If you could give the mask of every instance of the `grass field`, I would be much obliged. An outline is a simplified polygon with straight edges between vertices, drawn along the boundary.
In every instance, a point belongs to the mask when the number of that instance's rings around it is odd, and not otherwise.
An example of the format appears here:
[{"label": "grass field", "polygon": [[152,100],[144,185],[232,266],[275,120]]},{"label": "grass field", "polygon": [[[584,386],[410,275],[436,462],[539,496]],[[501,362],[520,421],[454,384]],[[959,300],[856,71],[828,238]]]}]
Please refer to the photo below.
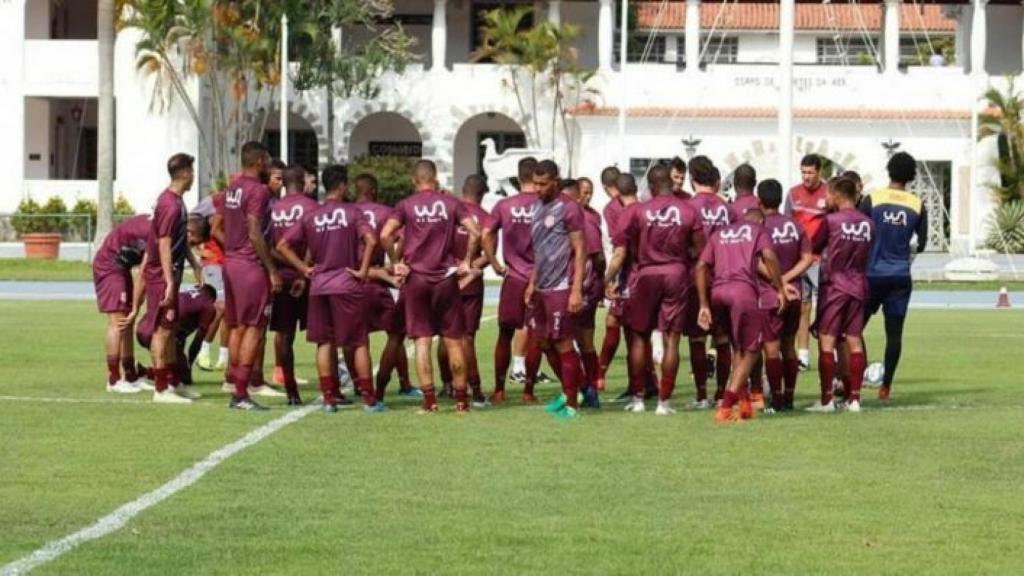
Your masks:
[{"label": "grass field", "polygon": [[[892,408],[880,409],[870,390],[862,415],[782,415],[724,428],[713,425],[711,412],[682,412],[670,418],[622,413],[613,403],[571,425],[557,425],[540,408],[511,405],[458,417],[450,409],[437,416],[415,416],[416,403],[390,399],[391,414],[369,416],[353,410],[330,416],[315,412],[234,456],[193,485],[138,516],[117,532],[82,546],[39,568],[38,573],[221,573],[399,573],[990,574],[1020,574],[1024,564],[1022,480],[1024,476],[1024,407],[1019,352],[1024,344],[1024,313],[1010,312],[912,312]],[[287,413],[279,402],[266,414],[230,413],[216,377],[196,371],[205,398],[193,407],[151,405],[142,397],[115,398],[103,392],[102,321],[90,303],[0,303],[0,567],[90,523],[168,481],[212,451]],[[481,333],[484,373],[489,375],[493,322]],[[798,404],[812,402],[816,373],[801,378]],[[310,348],[300,347],[301,375],[312,377]],[[677,404],[692,400],[692,387],[683,375]],[[611,398],[622,386],[622,363],[613,372]],[[55,403],[45,398],[74,398],[98,403]],[[871,326],[870,342],[879,347],[877,324]]]}]

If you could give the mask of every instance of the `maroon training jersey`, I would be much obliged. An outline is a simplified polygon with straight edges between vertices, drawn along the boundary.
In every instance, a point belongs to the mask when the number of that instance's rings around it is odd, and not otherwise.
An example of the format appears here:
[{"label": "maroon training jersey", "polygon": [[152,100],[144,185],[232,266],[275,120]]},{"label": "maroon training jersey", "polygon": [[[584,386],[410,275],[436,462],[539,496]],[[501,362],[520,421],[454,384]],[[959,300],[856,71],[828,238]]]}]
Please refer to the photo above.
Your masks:
[{"label": "maroon training jersey", "polygon": [[305,216],[301,224],[290,229],[285,236],[285,241],[292,247],[303,245],[308,248],[314,264],[314,274],[310,283],[310,295],[342,294],[361,290],[361,283],[346,270],[357,269],[361,266],[362,248],[362,235],[373,232],[362,212],[353,204],[344,203],[337,200],[328,200]]},{"label": "maroon training jersey", "polygon": [[[765,233],[769,236],[774,251],[778,259],[780,268],[780,274],[783,275],[796,266],[804,255],[812,252],[810,240],[804,230],[792,217],[778,213],[766,215],[764,222]],[[774,303],[777,298],[776,289],[765,279],[761,278],[762,302]],[[802,280],[798,277],[790,283],[799,293],[802,289]]]},{"label": "maroon training jersey", "polygon": [[700,258],[704,262],[712,268],[714,273],[713,287],[734,283],[747,284],[753,289],[754,293],[758,293],[757,274],[758,257],[767,249],[771,249],[771,243],[762,226],[748,222],[739,222],[720,229],[711,236]]},{"label": "maroon training jersey", "polygon": [[[375,234],[379,234],[385,222],[391,217],[393,210],[391,207],[381,204],[373,202],[358,202],[354,204],[362,213],[368,224],[373,230]],[[382,246],[378,244],[371,261],[371,266],[381,267],[385,266],[386,252]]]},{"label": "maroon training jersey", "polygon": [[216,313],[215,303],[200,289],[194,287],[184,291],[180,292],[178,296],[178,307],[179,329],[187,335],[197,330],[201,330],[205,334],[207,333]]},{"label": "maroon training jersey", "polygon": [[93,262],[93,268],[95,273],[100,276],[113,272],[125,271],[118,258],[122,248],[134,248],[141,252],[146,249],[148,237],[151,231],[152,224],[150,215],[142,214],[130,218],[124,221],[110,232],[97,252]]},{"label": "maroon training jersey", "polygon": [[668,193],[638,204],[620,223],[620,229],[614,240],[615,246],[626,246],[634,243],[637,248],[637,264],[640,269],[651,266],[674,264],[685,267],[687,263],[693,235],[696,231],[702,231],[702,223],[689,202]]},{"label": "maroon training jersey", "polygon": [[612,198],[606,205],[603,210],[604,219],[608,230],[609,236],[613,238],[618,230],[618,222],[626,207],[619,198]]},{"label": "maroon training jersey", "polygon": [[[318,208],[318,203],[303,194],[289,194],[273,202],[271,212],[271,228],[272,246],[276,246],[286,235],[291,228],[300,225],[305,215]],[[283,262],[278,265],[278,270],[283,280],[289,282],[297,278],[299,274],[288,264]],[[299,251],[300,259],[304,247],[296,247]]]},{"label": "maroon training jersey", "polygon": [[493,231],[501,230],[502,259],[509,273],[523,281],[528,281],[534,269],[534,257],[531,236],[531,229],[534,218],[534,207],[537,197],[535,193],[521,193],[499,201],[492,210],[490,219],[486,228]]},{"label": "maroon training jersey", "polygon": [[760,203],[758,198],[753,194],[745,194],[743,195],[738,195],[732,203],[731,207],[735,217],[740,218],[749,210],[760,208]]},{"label": "maroon training jersey", "polygon": [[[457,229],[455,244],[455,256],[457,260],[462,260],[466,258],[468,248],[469,232],[460,224]],[[490,217],[488,213],[479,205],[464,201],[464,205],[470,217],[481,229],[488,224]],[[472,295],[483,294],[484,290],[484,282],[482,276],[475,279],[469,284],[461,290],[462,293]],[[475,260],[479,256],[481,251],[478,244],[477,252],[471,256],[471,260]]]},{"label": "maroon training jersey", "polygon": [[865,299],[867,295],[867,268],[874,231],[873,221],[852,207],[828,214],[825,219],[820,242],[826,244],[827,257],[823,261],[823,273],[827,276],[829,289],[838,291],[859,299]]},{"label": "maroon training jersey", "polygon": [[256,218],[266,240],[270,240],[270,193],[267,187],[257,179],[242,174],[231,182],[225,194],[224,207],[224,218],[225,250],[226,258],[232,260],[246,260],[256,264],[262,263],[249,239],[247,217],[251,216]]},{"label": "maroon training jersey", "polygon": [[[602,280],[597,273],[596,260],[603,255],[602,217],[598,212],[589,206],[583,206],[585,251],[587,256],[586,271],[583,286],[584,294],[590,294],[597,299],[603,296]],[[597,290],[602,290],[601,294]]]},{"label": "maroon training jersey", "polygon": [[698,193],[689,200],[690,204],[696,212],[702,224],[705,237],[710,238],[714,232],[736,221],[737,217],[735,212],[731,208],[722,198],[715,194],[707,193]]},{"label": "maroon training jersey", "polygon": [[456,271],[458,264],[455,254],[455,238],[459,223],[469,215],[462,200],[431,190],[418,192],[400,202],[390,218],[402,225],[404,233],[403,249],[404,259],[412,272],[426,278],[436,281],[451,275]]},{"label": "maroon training jersey", "polygon": [[146,246],[147,262],[143,272],[144,280],[148,283],[163,282],[163,275],[159,252],[159,239],[169,237],[171,241],[172,274],[175,282],[180,284],[187,247],[187,212],[180,196],[170,190],[164,190],[158,198],[154,210],[151,223],[151,227]]}]

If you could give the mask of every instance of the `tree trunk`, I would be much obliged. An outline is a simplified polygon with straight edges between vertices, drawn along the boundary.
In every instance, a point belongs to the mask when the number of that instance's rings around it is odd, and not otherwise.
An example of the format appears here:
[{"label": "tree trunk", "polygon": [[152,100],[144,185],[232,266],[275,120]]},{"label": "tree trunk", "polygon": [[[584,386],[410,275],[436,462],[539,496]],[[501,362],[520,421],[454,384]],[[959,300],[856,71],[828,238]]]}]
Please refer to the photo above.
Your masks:
[{"label": "tree trunk", "polygon": [[98,191],[97,208],[97,227],[94,241],[100,244],[113,227],[113,195],[115,136],[114,88],[114,52],[116,36],[115,27],[115,0],[99,0],[98,5],[97,23],[99,56],[98,80],[99,86],[98,111],[97,162]]}]

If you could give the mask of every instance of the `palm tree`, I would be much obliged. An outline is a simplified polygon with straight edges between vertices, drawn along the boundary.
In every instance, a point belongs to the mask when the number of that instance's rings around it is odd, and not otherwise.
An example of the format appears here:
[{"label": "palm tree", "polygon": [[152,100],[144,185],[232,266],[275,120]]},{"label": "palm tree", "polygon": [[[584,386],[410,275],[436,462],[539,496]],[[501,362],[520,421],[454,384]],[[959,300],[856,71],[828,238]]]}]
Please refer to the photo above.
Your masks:
[{"label": "palm tree", "polygon": [[98,80],[99,84],[98,107],[97,162],[98,185],[96,242],[101,242],[113,227],[112,217],[113,213],[114,143],[115,120],[114,115],[114,47],[116,38],[115,25],[115,0],[98,0],[97,23],[99,59]]},{"label": "palm tree", "polygon": [[1024,114],[1024,100],[1016,90],[1014,79],[1010,76],[1007,90],[1005,94],[994,88],[987,90],[983,97],[989,108],[979,116],[979,140],[990,137],[997,137],[999,154],[994,164],[1000,175],[1000,183],[991,187],[1002,202],[1024,199],[1024,124],[1021,119]]}]

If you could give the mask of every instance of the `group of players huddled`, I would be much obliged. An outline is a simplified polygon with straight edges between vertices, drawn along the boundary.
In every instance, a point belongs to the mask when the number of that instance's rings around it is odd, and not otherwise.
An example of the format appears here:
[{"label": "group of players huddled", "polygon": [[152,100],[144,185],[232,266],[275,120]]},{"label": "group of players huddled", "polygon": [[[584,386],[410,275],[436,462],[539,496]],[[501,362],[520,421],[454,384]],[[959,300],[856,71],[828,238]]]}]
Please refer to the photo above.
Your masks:
[{"label": "group of players huddled", "polygon": [[[578,419],[580,408],[597,408],[621,339],[625,340],[628,386],[619,399],[630,413],[645,412],[645,400],[657,397],[656,414],[670,415],[679,370],[681,339],[687,337],[695,394],[692,409],[717,408],[716,421],[730,422],[793,409],[798,372],[807,367],[806,332],[818,336],[820,399],[807,410],[859,412],[867,355],[861,332],[870,316],[884,307],[886,340],[884,380],[878,398],[887,403],[900,352],[911,287],[910,260],[926,245],[926,215],[920,200],[906,189],[916,176],[916,162],[906,153],[895,154],[888,163],[889,186],[863,197],[860,177],[853,171],[823,182],[819,157],[810,154],[801,161],[802,183],[786,193],[776,179],[759,182],[751,165],[740,165],[732,174],[733,201],[725,201],[720,172],[706,156],[651,165],[644,186],[613,166],[601,171],[600,184],[609,200],[602,214],[590,207],[595,185],[587,178],[563,179],[555,162],[528,158],[519,163],[516,194],[499,200],[489,213],[480,205],[488,189],[482,176],[469,176],[458,197],[440,188],[434,163],[420,159],[411,170],[415,192],[392,207],[377,203],[377,182],[371,174],[358,174],[351,188],[346,166],[329,165],[319,177],[326,195],[318,203],[316,174],[271,160],[264,145],[253,141],[241,148],[242,171],[189,215],[181,197],[194,184],[193,158],[179,153],[167,162],[171,183],[158,197],[152,214],[127,219],[108,236],[93,262],[99,311],[109,316],[106,341],[109,392],[133,393],[152,388],[154,402],[189,403],[199,396],[191,387],[191,365],[224,370],[231,409],[265,410],[252,396],[281,396],[291,405],[302,405],[294,364],[294,339],[300,329],[315,346],[322,406],[330,413],[351,402],[341,391],[339,348],[366,412],[381,412],[391,374],[397,370],[401,395],[422,398],[422,412],[438,412],[438,396],[451,396],[457,413],[506,402],[506,379],[523,383],[522,402],[532,405],[545,356],[563,391],[544,408],[559,419]],[[476,334],[480,326],[488,266],[501,278],[493,392],[485,396],[478,368]],[[265,381],[262,369],[267,327],[274,333],[274,386]],[[374,381],[368,334],[377,331],[387,333]],[[412,340],[419,388],[410,385],[404,340]],[[596,312],[608,303],[601,354],[595,347]],[[209,345],[222,323],[222,353],[215,367],[209,357]],[[152,353],[152,368],[135,363],[135,338]],[[432,347],[437,337],[442,387],[435,390]],[[181,290],[185,259],[192,265],[197,285]],[[712,405],[706,385],[712,371],[717,382]],[[707,337],[713,339],[714,359],[705,352]],[[816,295],[819,306],[811,323],[811,298]],[[613,246],[606,260],[605,233]]]}]

